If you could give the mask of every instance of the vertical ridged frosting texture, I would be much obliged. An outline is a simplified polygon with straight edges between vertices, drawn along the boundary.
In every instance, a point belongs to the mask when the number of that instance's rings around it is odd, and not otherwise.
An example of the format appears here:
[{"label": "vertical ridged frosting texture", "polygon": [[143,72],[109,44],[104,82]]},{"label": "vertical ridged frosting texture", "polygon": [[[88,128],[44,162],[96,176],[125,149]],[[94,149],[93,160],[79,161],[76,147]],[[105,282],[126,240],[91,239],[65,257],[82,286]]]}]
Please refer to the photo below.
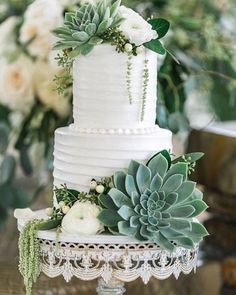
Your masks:
[{"label": "vertical ridged frosting texture", "polygon": [[[150,127],[154,126],[156,117],[156,105],[157,65],[157,56],[154,52],[147,50],[137,56],[132,56],[131,62],[130,87],[133,103],[130,104],[128,95],[127,84],[127,70],[128,54],[124,53],[117,53],[115,47],[108,44],[103,44],[95,47],[90,54],[76,58],[73,68],[73,107],[74,123],[75,127],[105,129],[116,128],[137,128]],[[148,60],[148,66],[149,78],[147,87],[146,106],[144,120],[141,122],[141,116],[143,92],[143,77],[145,60]]]}]

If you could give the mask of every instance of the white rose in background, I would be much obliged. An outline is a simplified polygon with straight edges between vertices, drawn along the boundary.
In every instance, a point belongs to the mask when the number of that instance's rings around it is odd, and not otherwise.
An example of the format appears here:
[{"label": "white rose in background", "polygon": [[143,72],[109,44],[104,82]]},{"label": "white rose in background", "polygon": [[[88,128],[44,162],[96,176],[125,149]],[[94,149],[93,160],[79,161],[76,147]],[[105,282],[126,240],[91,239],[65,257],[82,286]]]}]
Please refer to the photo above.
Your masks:
[{"label": "white rose in background", "polygon": [[100,211],[99,207],[97,205],[89,203],[84,203],[77,201],[65,216],[62,221],[62,231],[65,233],[84,235],[93,235],[98,233],[102,231],[103,227],[97,217]]},{"label": "white rose in background", "polygon": [[7,18],[4,22],[0,24],[0,55],[4,55],[5,53],[9,53],[10,50],[11,52],[16,50],[15,37],[13,32],[18,22],[18,18],[14,16]]},{"label": "white rose in background", "polygon": [[131,9],[124,7],[126,6],[121,6],[119,9],[121,15],[124,19],[119,28],[127,39],[132,43],[133,43],[137,46],[139,46],[145,43],[157,38],[158,36],[157,31],[153,30],[151,25],[146,21],[137,13]]},{"label": "white rose in background", "polygon": [[35,71],[34,75],[35,87],[37,95],[39,99],[44,105],[50,109],[54,110],[59,116],[63,117],[69,114],[71,107],[69,99],[69,94],[66,98],[64,94],[59,94],[55,89],[56,86],[53,80],[56,75],[60,75],[62,70],[54,67],[47,63],[42,61],[38,61],[35,65]]},{"label": "white rose in background", "polygon": [[53,46],[55,40],[53,34],[52,36],[51,30],[63,23],[63,10],[62,6],[58,0],[49,0],[51,1],[43,0],[36,0],[29,6],[25,13],[24,18],[24,22],[21,28],[20,33],[20,42],[24,44],[29,42],[29,45],[27,47],[31,55],[41,58],[46,58],[50,52]]},{"label": "white rose in background", "polygon": [[13,110],[28,111],[34,102],[33,74],[33,65],[30,59],[24,56],[20,56],[17,60],[13,62],[8,64],[7,62],[2,63],[0,67],[0,103],[8,107]]}]

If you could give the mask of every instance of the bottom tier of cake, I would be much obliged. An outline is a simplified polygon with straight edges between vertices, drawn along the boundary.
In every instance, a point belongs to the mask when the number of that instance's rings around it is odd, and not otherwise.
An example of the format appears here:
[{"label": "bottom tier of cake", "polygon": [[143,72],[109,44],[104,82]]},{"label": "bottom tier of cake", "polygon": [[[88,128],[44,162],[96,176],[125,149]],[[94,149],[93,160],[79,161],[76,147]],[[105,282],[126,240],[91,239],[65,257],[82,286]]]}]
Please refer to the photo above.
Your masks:
[{"label": "bottom tier of cake", "polygon": [[89,189],[89,185],[92,178],[99,179],[103,177],[111,176],[116,170],[123,170],[127,168],[131,159],[142,162],[146,162],[151,156],[164,149],[168,150],[172,148],[172,143],[171,134],[169,131],[156,127],[152,133],[146,134],[103,134],[81,133],[74,131],[69,127],[64,127],[56,130],[55,135],[54,160],[54,185],[57,186],[64,184],[69,188],[87,192]]}]

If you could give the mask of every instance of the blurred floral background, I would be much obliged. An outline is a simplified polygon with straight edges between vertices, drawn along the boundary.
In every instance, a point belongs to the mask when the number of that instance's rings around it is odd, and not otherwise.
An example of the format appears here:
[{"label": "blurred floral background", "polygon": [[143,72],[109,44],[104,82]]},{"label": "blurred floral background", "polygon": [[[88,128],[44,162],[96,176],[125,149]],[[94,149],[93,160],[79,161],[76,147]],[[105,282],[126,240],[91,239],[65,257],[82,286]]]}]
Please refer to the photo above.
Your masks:
[{"label": "blurred floral background", "polygon": [[[236,278],[235,274],[236,264],[235,254],[236,244],[236,200],[236,144],[235,140],[236,122],[229,127],[234,132],[234,136],[217,135],[193,130],[205,128],[215,122],[222,122],[220,126],[225,126],[223,122],[236,121],[236,0],[123,0],[124,4],[133,8],[146,17],[155,16],[168,19],[171,24],[171,31],[164,40],[165,46],[173,55],[175,60],[167,53],[159,73],[158,86],[157,124],[176,133],[177,145],[183,145],[180,150],[187,146],[189,151],[200,150],[205,152],[206,156],[196,173],[197,180],[204,185],[206,191],[205,196],[213,214],[207,226],[211,234],[209,241],[215,248],[210,250],[212,257],[233,255],[233,259],[227,258],[223,263],[224,281],[228,282],[229,289],[223,284],[224,295],[236,292]],[[58,67],[56,58],[57,54],[52,48],[55,40],[50,30],[62,24],[64,13],[73,9],[79,0],[0,0],[0,228],[5,226],[8,215],[15,208],[31,206],[44,195],[47,203],[51,200],[53,145],[53,135],[56,128],[69,124],[72,120],[72,89],[68,88],[64,94],[58,94],[54,77],[60,77],[62,70]],[[216,268],[211,268],[212,273],[216,274]],[[165,294],[191,294],[189,293],[167,293]],[[202,285],[206,276],[203,271]],[[188,144],[181,139],[188,138]],[[17,235],[12,230],[12,237]],[[9,241],[4,248],[9,248]],[[210,291],[203,294],[214,294]],[[234,287],[231,291],[232,280]],[[80,4],[87,1],[80,0]]]},{"label": "blurred floral background", "polygon": [[[8,208],[28,206],[37,196],[48,183],[48,179],[42,176],[42,171],[50,170],[52,165],[53,135],[55,128],[68,124],[71,120],[71,92],[70,88],[65,94],[58,94],[55,89],[54,77],[62,72],[55,59],[56,54],[52,49],[54,38],[50,31],[62,23],[64,12],[72,9],[77,3],[72,0],[49,0],[45,6],[45,0],[0,0],[0,155],[1,159],[0,174],[0,223],[6,219]],[[171,129],[175,133],[182,131],[190,130],[191,125],[197,124],[203,127],[213,121],[236,120],[236,59],[235,55],[236,47],[236,4],[234,0],[187,0],[170,1],[156,0],[127,0],[122,2],[134,8],[145,16],[156,16],[168,19],[171,24],[171,31],[165,40],[166,46],[169,50],[179,61],[180,65],[168,54],[165,58],[159,74],[158,92],[159,96],[157,108],[157,123],[162,127]],[[26,181],[30,178],[35,180],[33,196],[28,196],[22,185],[16,184],[19,178]]]}]

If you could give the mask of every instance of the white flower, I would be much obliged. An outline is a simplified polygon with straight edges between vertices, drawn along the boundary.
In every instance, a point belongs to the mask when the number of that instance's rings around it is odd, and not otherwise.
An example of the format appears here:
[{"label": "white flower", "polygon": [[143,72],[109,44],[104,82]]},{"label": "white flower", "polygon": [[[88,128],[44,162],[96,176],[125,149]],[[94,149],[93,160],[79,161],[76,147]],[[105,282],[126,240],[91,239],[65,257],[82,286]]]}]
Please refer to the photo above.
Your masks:
[{"label": "white flower", "polygon": [[97,218],[98,215],[100,211],[98,206],[95,205],[87,202],[85,203],[78,201],[77,201],[65,216],[62,221],[62,231],[66,233],[84,235],[93,235],[98,233],[102,231],[103,227]]},{"label": "white flower", "polygon": [[8,107],[13,110],[17,110],[24,111],[28,110],[34,102],[33,74],[33,64],[29,59],[24,56],[20,56],[15,62],[9,64],[5,62],[5,63],[1,65],[0,70],[0,102]]},{"label": "white flower", "polygon": [[7,18],[0,26],[0,55],[4,55],[5,53],[9,53],[9,51],[14,51],[16,50],[15,37],[13,32],[17,24],[18,20],[18,18],[14,16]]},{"label": "white flower", "polygon": [[27,47],[31,55],[41,58],[46,58],[50,52],[54,43],[55,39],[51,32],[51,30],[63,23],[63,16],[62,14],[63,10],[62,6],[59,1],[55,0],[49,0],[51,1],[43,0],[36,0],[29,6],[25,13],[24,18],[24,22],[21,28],[20,33],[20,42],[24,44],[28,42],[30,43]]},{"label": "white flower", "polygon": [[59,116],[64,117],[69,114],[70,110],[70,104],[69,100],[70,96],[66,97],[62,94],[58,94],[55,88],[56,88],[55,82],[53,80],[56,75],[61,75],[62,73],[47,63],[42,61],[38,61],[35,65],[35,70],[34,77],[36,92],[40,101],[47,107],[55,111]]},{"label": "white flower", "polygon": [[158,36],[157,31],[153,30],[151,25],[147,22],[137,13],[131,9],[128,8],[122,5],[119,9],[121,15],[124,19],[119,28],[127,39],[132,43],[133,43],[137,46],[139,46],[145,43],[157,38]]}]

